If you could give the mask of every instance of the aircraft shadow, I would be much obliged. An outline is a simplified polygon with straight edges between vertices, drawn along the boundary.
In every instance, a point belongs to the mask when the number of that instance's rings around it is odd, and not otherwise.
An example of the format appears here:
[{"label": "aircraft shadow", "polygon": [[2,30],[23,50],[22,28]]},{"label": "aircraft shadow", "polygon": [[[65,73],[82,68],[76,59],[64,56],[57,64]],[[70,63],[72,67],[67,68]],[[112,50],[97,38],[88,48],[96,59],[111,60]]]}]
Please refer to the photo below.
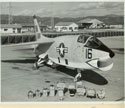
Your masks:
[{"label": "aircraft shadow", "polygon": [[[81,80],[87,81],[98,85],[104,85],[108,84],[108,82],[105,78],[94,71],[90,70],[86,70],[82,72],[82,76]],[[72,76],[73,76],[74,78],[77,73],[77,71],[76,70],[72,70],[64,67],[65,66],[58,66],[56,69],[64,73]]]},{"label": "aircraft shadow", "polygon": [[36,60],[36,58],[29,58],[27,59],[21,59],[9,60],[1,60],[1,62],[10,63],[34,63]]},{"label": "aircraft shadow", "polygon": [[[97,73],[91,70],[86,70],[82,72],[82,76],[81,80],[87,81],[98,85],[106,85],[108,82],[104,77]],[[23,64],[28,63],[34,63],[36,60],[36,58],[32,57],[28,57],[27,59],[23,59],[9,60],[2,60],[2,62],[9,63],[25,63]],[[55,68],[57,69],[57,70],[64,73],[69,75],[75,77],[75,76],[77,73],[77,71],[75,70],[70,69],[66,68],[63,66],[59,66]]]},{"label": "aircraft shadow", "polygon": [[124,53],[124,48],[112,48],[112,50],[114,50],[123,51]]}]

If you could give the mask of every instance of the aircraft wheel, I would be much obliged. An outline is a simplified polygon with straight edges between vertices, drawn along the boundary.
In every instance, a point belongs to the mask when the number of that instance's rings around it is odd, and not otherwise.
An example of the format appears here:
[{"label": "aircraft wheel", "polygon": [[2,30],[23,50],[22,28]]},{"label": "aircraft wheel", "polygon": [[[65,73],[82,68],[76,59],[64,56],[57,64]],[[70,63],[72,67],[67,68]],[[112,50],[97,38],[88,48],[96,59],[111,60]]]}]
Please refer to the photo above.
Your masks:
[{"label": "aircraft wheel", "polygon": [[37,69],[39,69],[39,67],[36,61],[34,64],[34,68]]},{"label": "aircraft wheel", "polygon": [[51,66],[54,70],[57,66],[54,62]]},{"label": "aircraft wheel", "polygon": [[81,77],[82,77],[81,70],[77,69],[77,74],[74,79],[74,82],[80,81]]},{"label": "aircraft wheel", "polygon": [[37,59],[39,59],[39,56],[36,56]]}]

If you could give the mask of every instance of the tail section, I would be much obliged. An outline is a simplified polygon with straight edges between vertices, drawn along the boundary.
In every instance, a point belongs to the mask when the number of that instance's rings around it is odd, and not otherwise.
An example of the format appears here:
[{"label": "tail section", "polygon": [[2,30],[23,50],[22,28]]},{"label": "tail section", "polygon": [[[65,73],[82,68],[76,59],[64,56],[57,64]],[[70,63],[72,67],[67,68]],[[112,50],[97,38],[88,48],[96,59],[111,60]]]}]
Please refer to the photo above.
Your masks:
[{"label": "tail section", "polygon": [[38,23],[35,15],[32,17],[34,18],[34,22],[35,30],[36,40],[43,39],[49,39],[47,38],[43,35],[42,34]]}]

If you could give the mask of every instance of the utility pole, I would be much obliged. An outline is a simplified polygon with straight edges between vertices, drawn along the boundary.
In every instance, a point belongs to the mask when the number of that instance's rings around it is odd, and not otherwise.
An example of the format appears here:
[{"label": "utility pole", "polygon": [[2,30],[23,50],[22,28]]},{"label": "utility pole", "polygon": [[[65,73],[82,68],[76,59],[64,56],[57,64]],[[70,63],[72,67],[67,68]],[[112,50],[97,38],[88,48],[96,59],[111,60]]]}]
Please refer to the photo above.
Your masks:
[{"label": "utility pole", "polygon": [[54,17],[52,15],[51,20],[51,25],[53,31],[54,29]]},{"label": "utility pole", "polygon": [[54,30],[55,26],[54,28],[54,6],[53,1],[51,4],[52,10],[51,23],[52,30]]},{"label": "utility pole", "polygon": [[9,2],[9,13],[8,20],[8,24],[12,24],[13,23],[12,10],[11,2]]}]

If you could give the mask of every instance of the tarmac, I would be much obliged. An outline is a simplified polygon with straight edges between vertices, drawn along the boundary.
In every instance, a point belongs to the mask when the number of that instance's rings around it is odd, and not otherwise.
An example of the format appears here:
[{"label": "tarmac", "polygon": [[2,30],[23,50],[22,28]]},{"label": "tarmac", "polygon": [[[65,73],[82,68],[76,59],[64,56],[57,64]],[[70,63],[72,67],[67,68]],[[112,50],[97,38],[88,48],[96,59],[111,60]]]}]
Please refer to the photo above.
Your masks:
[{"label": "tarmac", "polygon": [[[9,47],[1,47],[1,101],[4,102],[60,102],[60,97],[57,95],[53,97],[35,97],[31,99],[28,99],[27,94],[29,90],[35,91],[35,90],[39,89],[41,92],[43,88],[49,87],[51,84],[55,85],[59,82],[65,82],[67,86],[74,83],[73,80],[74,75],[75,77],[76,71],[60,66],[56,69],[54,69],[48,66],[44,66],[39,68],[39,70],[35,70],[33,67],[33,63],[34,63],[36,59],[34,54],[33,54],[32,50],[29,49],[29,46],[21,46],[11,47],[7,46]],[[113,50],[115,52],[115,56],[113,59],[114,65],[112,69],[106,72],[96,71],[87,70],[82,72],[82,79],[83,85],[87,88],[91,88],[96,90],[105,89],[106,95],[104,99],[92,98],[88,98],[85,96],[79,96],[75,95],[74,97],[70,97],[69,93],[68,92],[65,94],[63,102],[83,102],[90,101],[88,102],[95,101],[119,101],[124,100],[124,39],[123,35],[118,37],[110,37],[100,38],[100,40]]]}]

